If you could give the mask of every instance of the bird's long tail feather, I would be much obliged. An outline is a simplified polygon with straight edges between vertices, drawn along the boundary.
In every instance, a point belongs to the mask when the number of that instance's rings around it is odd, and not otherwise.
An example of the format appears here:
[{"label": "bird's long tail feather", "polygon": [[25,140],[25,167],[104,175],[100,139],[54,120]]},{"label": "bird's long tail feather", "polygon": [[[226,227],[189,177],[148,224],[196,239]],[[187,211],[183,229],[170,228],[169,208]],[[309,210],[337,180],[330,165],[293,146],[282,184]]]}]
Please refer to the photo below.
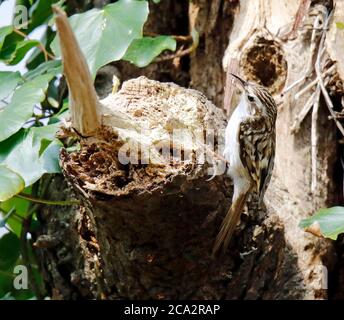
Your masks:
[{"label": "bird's long tail feather", "polygon": [[238,196],[233,202],[224,219],[220,228],[220,230],[216,238],[213,249],[212,255],[215,256],[218,251],[222,248],[224,253],[226,251],[239,220],[244,206],[246,201],[247,195],[249,193],[243,193]]}]

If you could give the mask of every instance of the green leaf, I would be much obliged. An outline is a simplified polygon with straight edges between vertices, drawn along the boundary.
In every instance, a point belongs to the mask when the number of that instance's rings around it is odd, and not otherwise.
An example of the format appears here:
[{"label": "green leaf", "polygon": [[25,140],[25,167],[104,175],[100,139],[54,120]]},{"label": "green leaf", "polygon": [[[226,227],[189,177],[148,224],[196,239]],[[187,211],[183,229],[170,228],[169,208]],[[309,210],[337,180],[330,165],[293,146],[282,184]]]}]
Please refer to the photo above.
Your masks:
[{"label": "green leaf", "polygon": [[[27,217],[28,211],[30,204],[31,203],[27,200],[15,197],[12,197],[12,198],[8,200],[1,203],[0,205],[0,209],[4,211],[5,212],[9,212],[13,207],[15,210],[16,215],[12,214],[7,221],[7,224],[15,234],[19,237],[22,229],[22,221],[18,216],[25,218]],[[28,187],[23,190],[24,193],[30,194],[31,192],[31,187]]]},{"label": "green leaf", "polygon": [[56,146],[44,151],[40,157],[40,155],[42,140],[48,140],[53,141],[58,127],[57,124],[40,127],[33,127],[28,130],[22,130],[14,136],[0,144],[0,160],[9,168],[21,175],[25,182],[25,186],[28,186],[35,182],[45,173],[56,173],[56,168],[52,163],[56,162],[58,157],[59,151]]},{"label": "green leaf", "polygon": [[6,37],[13,32],[13,27],[11,26],[7,26],[0,28],[0,50],[2,49],[3,45],[4,42]]},{"label": "green leaf", "polygon": [[13,171],[3,164],[0,164],[0,201],[4,201],[10,198],[24,189],[24,181],[22,177],[15,172]]},{"label": "green leaf", "polygon": [[342,22],[336,22],[336,25],[338,29],[344,30],[344,23]]},{"label": "green leaf", "polygon": [[42,150],[42,142],[47,147],[46,141],[49,140],[50,142],[54,140],[56,132],[58,128],[58,123],[41,127],[33,127],[27,130],[23,129],[0,144],[0,161],[12,170],[21,175],[25,182],[25,186],[28,186],[35,182],[45,173],[52,173],[61,172],[57,168],[58,164],[59,148],[56,140],[50,148],[50,144],[45,150]]},{"label": "green leaf", "polygon": [[[95,77],[97,70],[104,65],[112,61],[120,60],[124,55],[133,40],[142,37],[142,29],[148,15],[148,4],[146,1],[120,0],[115,3],[107,5],[102,9],[93,9],[81,14],[72,15],[69,20],[76,36],[79,44],[87,60],[92,76]],[[57,39],[55,39],[51,46],[56,56],[60,55]]]},{"label": "green leaf", "polygon": [[[28,70],[33,70],[46,61],[45,58],[44,53],[37,47],[33,49],[32,53],[28,58],[26,62],[26,66]],[[44,45],[48,52],[51,52],[47,49],[50,48],[51,43],[55,37],[57,32],[53,31],[49,26],[46,31],[42,36],[40,40],[42,44],[43,45]]]},{"label": "green leaf", "polygon": [[59,140],[55,139],[44,151],[41,157],[41,159],[43,162],[43,169],[48,173],[61,173],[61,168],[59,164],[59,156],[60,150],[63,145]]},{"label": "green leaf", "polygon": [[316,231],[320,227],[321,236],[322,235],[335,241],[340,233],[344,233],[344,207],[337,206],[331,208],[321,209],[314,215],[310,218],[304,219],[300,222],[299,226],[307,231],[312,232],[312,226],[316,228]]},{"label": "green leaf", "polygon": [[30,132],[34,133],[33,134],[34,139],[34,143],[40,145],[42,140],[44,139],[49,140],[51,141],[55,139],[55,136],[58,129],[58,124],[51,124],[53,125],[49,125],[40,127],[34,127],[30,128]]},{"label": "green leaf", "polygon": [[4,272],[0,270],[0,296],[2,297],[1,300],[5,300],[5,297],[11,296],[10,291],[13,290],[13,277],[12,273],[6,272]]},{"label": "green leaf", "polygon": [[45,74],[49,74],[55,76],[62,73],[62,64],[60,60],[52,60],[43,63],[33,70],[29,71],[23,75],[23,77],[26,81],[31,80],[36,77]]},{"label": "green leaf", "polygon": [[29,131],[24,137],[23,139],[10,154],[9,154],[4,162],[9,168],[21,175],[25,182],[25,186],[29,186],[36,181],[42,176],[44,172],[41,164],[39,160],[39,150],[40,146],[33,143],[33,134]]},{"label": "green leaf", "polygon": [[53,116],[49,118],[48,124],[56,124],[64,120],[68,117],[70,116],[68,106],[68,100],[66,100],[63,105],[59,112]]},{"label": "green leaf", "polygon": [[7,37],[5,42],[4,42],[2,50],[0,52],[0,60],[2,60],[6,63],[12,65],[19,63],[30,49],[38,45],[40,42],[36,40],[24,40],[20,35],[12,34]]},{"label": "green leaf", "polygon": [[21,76],[19,72],[12,72],[2,71],[4,72],[0,72],[0,100],[7,98],[10,94],[17,86],[21,80]]},{"label": "green leaf", "polygon": [[15,52],[17,47],[20,43],[24,41],[24,37],[18,34],[13,31],[13,32],[7,35],[4,39],[1,50],[0,51],[0,60],[4,60],[7,64],[15,55]]},{"label": "green leaf", "polygon": [[140,39],[136,39],[132,42],[125,55],[123,59],[128,61],[134,64],[139,67],[144,67],[151,63],[155,57],[165,50],[169,50],[174,51],[176,50],[176,40],[169,36],[158,36],[156,37],[145,37]]},{"label": "green leaf", "polygon": [[29,50],[36,46],[40,44],[40,42],[36,40],[26,40],[18,43],[14,52],[12,53],[11,54],[9,58],[4,58],[5,62],[6,62],[11,65],[15,65],[19,63],[25,56]]},{"label": "green leaf", "polygon": [[8,293],[4,295],[4,296],[0,298],[0,300],[15,300],[15,299],[11,294],[9,291]]},{"label": "green leaf", "polygon": [[37,2],[36,0],[30,11],[30,22],[28,32],[30,32],[37,27],[42,25],[46,23],[50,18],[52,15],[52,10],[51,8],[52,4],[56,3],[59,1],[57,0],[38,0]]},{"label": "green leaf", "polygon": [[49,81],[54,77],[50,74],[46,74],[35,78],[29,82],[25,82],[22,86],[15,91],[11,101],[4,109],[0,111],[0,142],[6,139],[10,136],[18,131],[23,125],[32,115],[35,104],[40,103],[45,97],[44,91],[47,89]]},{"label": "green leaf", "polygon": [[20,241],[16,235],[12,233],[8,233],[4,235],[3,235],[1,239],[0,240],[0,270],[6,271],[13,267],[19,257],[20,253]]}]

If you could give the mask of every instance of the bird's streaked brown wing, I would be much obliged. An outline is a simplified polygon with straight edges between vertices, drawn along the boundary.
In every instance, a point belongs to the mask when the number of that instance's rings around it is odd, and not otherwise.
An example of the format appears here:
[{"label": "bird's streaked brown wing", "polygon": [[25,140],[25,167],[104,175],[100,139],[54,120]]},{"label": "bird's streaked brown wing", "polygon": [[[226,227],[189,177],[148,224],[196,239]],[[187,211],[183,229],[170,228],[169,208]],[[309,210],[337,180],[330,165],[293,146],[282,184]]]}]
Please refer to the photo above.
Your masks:
[{"label": "bird's streaked brown wing", "polygon": [[259,196],[259,206],[261,206],[262,205],[264,196],[271,179],[273,169],[274,165],[275,153],[275,132],[273,132],[270,137],[268,145],[271,145],[265,149],[265,156],[268,160],[268,166],[266,167],[261,168],[260,180],[260,184],[258,192]]},{"label": "bird's streaked brown wing", "polygon": [[274,161],[274,156],[275,134],[273,129],[268,130],[266,123],[262,117],[251,117],[246,119],[241,123],[239,131],[240,157],[244,167],[247,171],[246,174],[250,177],[253,182],[254,188],[261,199],[264,195],[265,191],[270,180],[272,170]]}]

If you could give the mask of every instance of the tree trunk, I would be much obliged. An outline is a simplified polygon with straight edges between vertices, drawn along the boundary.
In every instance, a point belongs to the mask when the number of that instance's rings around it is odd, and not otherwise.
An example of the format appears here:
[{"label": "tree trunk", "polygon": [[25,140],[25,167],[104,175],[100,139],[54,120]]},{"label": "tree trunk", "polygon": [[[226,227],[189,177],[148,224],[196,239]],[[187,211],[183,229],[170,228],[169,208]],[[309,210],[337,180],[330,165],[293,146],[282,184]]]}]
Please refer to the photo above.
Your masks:
[{"label": "tree trunk", "polygon": [[[328,120],[329,112],[323,99],[300,121],[300,112],[306,104],[314,89],[309,90],[296,100],[294,95],[315,79],[314,65],[318,50],[312,51],[312,43],[320,43],[320,32],[312,36],[314,20],[325,11],[333,9],[330,1],[285,0],[253,1],[197,0],[176,2],[167,0],[161,3],[166,10],[158,10],[152,3],[151,22],[163,14],[171,20],[175,9],[181,22],[189,17],[189,28],[195,27],[200,35],[200,42],[196,51],[190,57],[183,57],[180,64],[164,63],[162,70],[155,64],[138,72],[161,81],[172,80],[184,86],[190,81],[190,86],[204,93],[215,105],[197,91],[140,78],[126,82],[117,94],[102,100],[101,113],[106,122],[98,136],[80,140],[81,150],[70,153],[62,151],[61,162],[65,179],[57,176],[50,187],[52,200],[70,198],[73,190],[76,197],[82,201],[79,207],[46,207],[39,213],[42,224],[41,234],[36,241],[38,255],[49,291],[56,299],[100,298],[111,299],[322,299],[327,297],[326,270],[331,271],[334,263],[332,244],[308,234],[298,228],[299,221],[321,207],[333,204],[339,189],[333,176],[337,160],[336,126],[333,120]],[[173,165],[118,164],[118,152],[123,147],[122,134],[141,129],[143,124],[153,128],[158,122],[168,133],[173,128],[193,128],[194,139],[182,150],[192,156],[200,146],[204,146],[200,132],[220,132],[214,144],[221,147],[226,119],[224,113],[214,105],[222,108],[226,78],[224,71],[234,61],[238,61],[239,73],[246,78],[263,84],[269,87],[279,104],[277,128],[277,145],[274,175],[266,196],[267,209],[257,212],[250,203],[227,253],[215,259],[210,258],[211,248],[220,224],[231,202],[231,183],[225,175],[219,175],[207,182],[209,163],[199,164],[191,156],[187,162]],[[326,69],[341,58],[327,42],[323,61]],[[123,79],[129,79],[139,71],[126,63],[115,64]],[[300,78],[307,70],[308,65],[311,71],[307,78],[280,97],[281,91]],[[329,89],[336,77],[342,79],[339,67],[325,80]],[[211,165],[218,158],[206,148],[205,152]],[[156,155],[159,159],[173,152],[168,143],[167,154],[161,152]],[[334,23],[332,19],[327,35],[334,36]],[[66,139],[74,134],[65,128],[62,135]],[[187,33],[185,22],[176,32]],[[167,146],[159,132],[160,147]],[[337,102],[338,88],[332,91]],[[298,116],[298,127],[291,130]],[[155,32],[153,22],[147,28]],[[336,12],[342,7],[338,2]],[[171,33],[166,23],[166,33]],[[157,32],[164,33],[162,26]],[[145,158],[139,153],[139,160]]]}]

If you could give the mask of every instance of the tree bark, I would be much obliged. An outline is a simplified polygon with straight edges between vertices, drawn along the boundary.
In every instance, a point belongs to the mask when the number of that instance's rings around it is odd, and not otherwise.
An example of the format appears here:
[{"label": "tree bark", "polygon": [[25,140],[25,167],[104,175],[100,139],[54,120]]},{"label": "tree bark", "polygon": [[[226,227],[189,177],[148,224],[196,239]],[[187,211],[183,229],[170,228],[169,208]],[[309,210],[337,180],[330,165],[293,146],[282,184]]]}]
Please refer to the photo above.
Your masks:
[{"label": "tree bark", "polygon": [[[161,71],[156,64],[139,72],[159,80],[172,80],[192,87],[204,93],[215,105],[198,92],[172,85],[140,78],[126,82],[118,93],[102,101],[102,115],[106,121],[101,136],[81,140],[81,149],[72,153],[64,152],[60,155],[65,179],[57,176],[50,189],[52,199],[70,198],[72,192],[81,202],[81,206],[63,208],[47,207],[39,212],[43,227],[37,241],[37,252],[49,291],[56,299],[276,299],[323,299],[327,297],[326,270],[331,271],[335,261],[331,242],[307,234],[298,228],[299,221],[321,207],[336,203],[339,187],[333,178],[337,160],[336,124],[328,119],[329,112],[322,97],[317,112],[310,111],[301,123],[298,132],[290,130],[314,89],[295,100],[294,95],[315,78],[313,68],[310,76],[281,97],[280,92],[303,75],[308,65],[314,65],[314,56],[310,55],[312,29],[306,26],[313,24],[321,3],[330,11],[332,4],[328,1],[214,1],[196,0],[177,3],[167,0],[160,4],[172,10],[154,11],[150,15],[151,22],[161,16],[161,11],[170,20],[175,9],[179,12],[179,17],[188,15],[189,25],[184,24],[183,28],[196,28],[200,35],[200,44],[196,51],[179,66],[167,62]],[[207,182],[208,164],[197,165],[194,161],[189,162],[189,167],[180,164],[172,170],[167,164],[158,168],[140,164],[121,167],[116,159],[121,144],[120,133],[130,123],[131,128],[142,123],[164,123],[165,129],[180,125],[184,128],[194,121],[202,130],[225,129],[226,116],[218,107],[223,106],[226,77],[224,71],[232,59],[238,59],[240,75],[268,86],[279,103],[276,160],[273,179],[266,195],[267,208],[258,212],[250,202],[226,255],[211,260],[210,254],[214,239],[231,199],[231,182],[222,174]],[[132,67],[125,63],[116,64],[123,80],[139,73]],[[196,112],[185,111],[185,106],[191,101],[198,106]],[[327,59],[334,61],[339,58],[333,50],[326,50]],[[341,79],[340,72],[335,72],[328,81],[328,89],[336,76]],[[316,134],[316,148],[312,147],[312,124]],[[71,137],[72,133],[65,128],[63,138]],[[334,33],[332,21],[328,35]],[[155,32],[153,23],[148,26]],[[197,149],[193,143],[191,150]]]}]

